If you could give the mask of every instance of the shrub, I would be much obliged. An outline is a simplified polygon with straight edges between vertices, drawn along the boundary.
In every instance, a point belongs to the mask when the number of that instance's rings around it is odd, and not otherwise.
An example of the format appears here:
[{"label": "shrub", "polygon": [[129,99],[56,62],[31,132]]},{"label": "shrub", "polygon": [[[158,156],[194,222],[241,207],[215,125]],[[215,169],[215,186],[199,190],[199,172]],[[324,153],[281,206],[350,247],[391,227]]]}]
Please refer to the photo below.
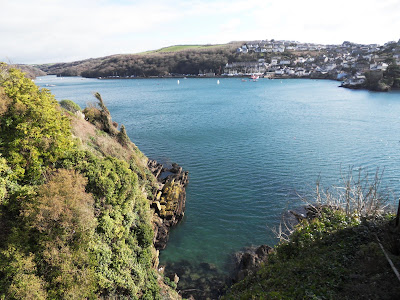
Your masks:
[{"label": "shrub", "polygon": [[130,140],[126,132],[125,127],[124,125],[121,125],[121,129],[119,133],[117,135],[118,142],[123,146],[128,146],[130,144]]},{"label": "shrub", "polygon": [[153,258],[150,250],[152,246],[153,232],[150,222],[148,203],[140,191],[137,175],[131,170],[127,162],[111,157],[97,157],[90,152],[76,151],[70,153],[69,157],[63,161],[62,165],[72,167],[78,170],[89,180],[85,189],[93,194],[95,201],[94,205],[98,222],[97,230],[99,238],[94,245],[94,252],[98,265],[95,276],[99,285],[99,292],[104,297],[109,297],[116,294],[120,296],[135,297],[142,293],[148,294],[148,283],[152,276],[152,262]]},{"label": "shrub", "polygon": [[34,299],[43,300],[47,299],[46,284],[40,277],[36,275],[37,269],[33,254],[26,255],[16,248],[11,246],[7,249],[2,251],[0,254],[0,270],[2,274],[0,281],[0,299]]},{"label": "shrub", "polygon": [[10,69],[8,78],[0,83],[0,89],[3,89],[5,96],[7,96],[9,103],[0,116],[0,150],[9,163],[13,171],[13,177],[20,182],[35,183],[43,181],[43,173],[46,168],[52,165],[63,156],[64,152],[72,147],[72,143],[70,135],[70,124],[68,119],[62,115],[57,102],[47,89],[39,90],[37,86],[29,79],[25,78],[19,70],[14,69]]},{"label": "shrub", "polygon": [[77,111],[81,111],[81,110],[80,106],[71,100],[61,100],[59,105],[68,111],[73,112],[71,113],[76,113]]},{"label": "shrub", "polygon": [[37,239],[41,252],[36,254],[42,261],[39,271],[49,284],[48,290],[50,296],[61,299],[82,298],[90,297],[96,289],[94,278],[94,266],[89,249],[95,238],[95,230],[96,222],[94,217],[93,208],[94,201],[92,195],[85,192],[86,180],[83,176],[71,170],[59,169],[52,175],[47,183],[42,185],[35,200],[27,203],[24,212],[29,224],[38,232]]},{"label": "shrub", "polygon": [[[153,232],[151,227],[149,204],[140,186],[135,166],[147,176],[143,165],[104,155],[98,156],[82,150],[73,145],[68,120],[61,111],[53,96],[46,90],[39,90],[30,80],[26,80],[19,71],[0,66],[0,150],[3,156],[0,161],[0,299],[84,299],[107,298],[130,299],[159,299],[159,290],[153,264],[155,251],[152,245]],[[133,157],[138,160],[145,159],[138,150]],[[100,115],[108,111],[103,107]],[[147,184],[148,178],[141,184]]]}]

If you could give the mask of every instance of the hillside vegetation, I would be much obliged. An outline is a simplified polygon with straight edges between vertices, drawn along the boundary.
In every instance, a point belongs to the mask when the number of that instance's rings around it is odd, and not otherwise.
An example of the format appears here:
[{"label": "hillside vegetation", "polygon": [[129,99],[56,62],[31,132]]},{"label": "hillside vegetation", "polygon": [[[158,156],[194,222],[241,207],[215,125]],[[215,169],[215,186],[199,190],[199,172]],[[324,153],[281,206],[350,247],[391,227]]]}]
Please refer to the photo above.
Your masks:
[{"label": "hillside vegetation", "polygon": [[0,68],[0,289],[0,299],[159,299],[165,287],[160,276],[154,268],[158,259],[153,243],[153,232],[150,209],[146,191],[151,191],[156,179],[146,167],[147,159],[130,141],[122,126],[119,132],[115,126],[107,130],[107,122],[114,124],[103,102],[96,108],[91,108],[93,122],[99,122],[103,127],[96,126],[84,120],[80,111],[68,111],[60,107],[52,94],[45,89],[39,90],[36,85],[19,71],[2,64]]},{"label": "hillside vegetation", "polygon": [[225,44],[220,44],[218,45],[176,45],[162,48],[157,50],[148,51],[138,54],[147,54],[163,52],[176,52],[184,50],[195,49],[201,49],[220,48],[221,48],[227,45]]},{"label": "hillside vegetation", "polygon": [[123,77],[136,77],[165,76],[171,74],[197,74],[201,71],[208,72],[212,70],[217,73],[222,73],[225,65],[230,61],[249,61],[255,59],[255,55],[250,55],[244,56],[236,53],[235,49],[243,43],[238,42],[224,45],[202,46],[174,46],[165,48],[155,51],[151,51],[140,54],[133,54],[115,55],[101,58],[91,59],[69,63],[61,63],[42,65],[36,66],[48,74],[64,76],[79,76],[95,78],[98,77],[110,77],[114,76]]},{"label": "hillside vegetation", "polygon": [[335,197],[331,193],[327,193],[323,202],[329,204],[321,204],[321,192],[314,201],[320,204],[310,205],[307,215],[302,214],[298,216],[301,221],[293,229],[290,225],[284,230],[278,230],[281,241],[258,268],[244,279],[234,285],[223,299],[361,299],[399,299],[400,293],[399,281],[392,269],[386,255],[398,270],[400,266],[400,226],[396,225],[396,221],[393,214],[383,211],[383,199],[377,192],[379,182],[375,181],[367,186],[359,182],[352,186],[348,184],[341,190],[339,197]]}]

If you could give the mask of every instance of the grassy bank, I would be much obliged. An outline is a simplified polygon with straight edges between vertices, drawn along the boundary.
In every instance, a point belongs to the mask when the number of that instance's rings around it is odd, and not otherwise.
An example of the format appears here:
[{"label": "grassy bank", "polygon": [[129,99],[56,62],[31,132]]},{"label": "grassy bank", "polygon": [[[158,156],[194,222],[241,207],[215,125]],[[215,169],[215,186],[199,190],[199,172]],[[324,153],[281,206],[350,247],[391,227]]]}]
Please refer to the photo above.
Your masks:
[{"label": "grassy bank", "polygon": [[400,270],[400,230],[395,225],[395,215],[382,209],[383,199],[377,193],[378,186],[377,181],[366,188],[359,181],[353,186],[348,183],[339,195],[325,194],[322,201],[320,192],[314,200],[331,203],[313,205],[314,216],[305,218],[292,228],[288,225],[288,230],[279,232],[282,239],[268,258],[257,270],[232,287],[224,299],[400,299],[400,288],[399,281],[382,249],[382,246],[395,267]]}]

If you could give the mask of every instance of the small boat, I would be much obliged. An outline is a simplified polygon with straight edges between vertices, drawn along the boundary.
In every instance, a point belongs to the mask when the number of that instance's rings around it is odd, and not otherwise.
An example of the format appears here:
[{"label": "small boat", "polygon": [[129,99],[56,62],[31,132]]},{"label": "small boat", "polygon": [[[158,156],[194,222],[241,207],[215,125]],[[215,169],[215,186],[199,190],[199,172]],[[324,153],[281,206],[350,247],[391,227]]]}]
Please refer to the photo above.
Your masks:
[{"label": "small boat", "polygon": [[178,79],[177,82],[178,86],[180,83],[180,81]]},{"label": "small boat", "polygon": [[258,75],[254,75],[254,73],[251,77],[251,78],[253,81],[257,81],[259,78],[259,76]]},{"label": "small boat", "polygon": [[218,79],[217,82],[218,86],[220,83],[220,81]]}]

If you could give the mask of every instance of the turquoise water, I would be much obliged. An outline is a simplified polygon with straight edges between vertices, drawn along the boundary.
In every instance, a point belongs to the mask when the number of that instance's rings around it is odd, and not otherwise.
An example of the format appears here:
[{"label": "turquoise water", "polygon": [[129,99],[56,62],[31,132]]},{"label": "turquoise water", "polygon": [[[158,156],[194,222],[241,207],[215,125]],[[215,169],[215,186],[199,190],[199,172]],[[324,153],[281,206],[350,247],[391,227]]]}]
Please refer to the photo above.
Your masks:
[{"label": "turquoise water", "polygon": [[279,223],[280,217],[288,205],[292,207],[300,203],[297,194],[310,194],[319,175],[324,186],[341,183],[341,172],[346,173],[349,167],[362,167],[374,173],[377,167],[384,171],[383,184],[392,187],[398,196],[400,175],[398,168],[400,157],[400,92],[378,93],[337,88],[339,82],[319,80],[260,80],[256,82],[243,82],[239,79],[218,79],[180,79],[179,86],[176,79],[118,80],[43,77],[36,81],[37,85],[55,84],[50,88],[58,100],[71,99],[83,107],[89,102],[96,102],[92,93],[97,91],[101,93],[115,121],[124,124],[131,139],[148,157],[164,162],[176,162],[190,172],[190,182],[187,191],[186,215],[182,223],[172,231],[167,248],[161,254],[161,262],[178,262],[184,259],[190,262],[207,262],[222,267],[231,253],[251,244],[273,244],[277,242],[271,229]]}]

